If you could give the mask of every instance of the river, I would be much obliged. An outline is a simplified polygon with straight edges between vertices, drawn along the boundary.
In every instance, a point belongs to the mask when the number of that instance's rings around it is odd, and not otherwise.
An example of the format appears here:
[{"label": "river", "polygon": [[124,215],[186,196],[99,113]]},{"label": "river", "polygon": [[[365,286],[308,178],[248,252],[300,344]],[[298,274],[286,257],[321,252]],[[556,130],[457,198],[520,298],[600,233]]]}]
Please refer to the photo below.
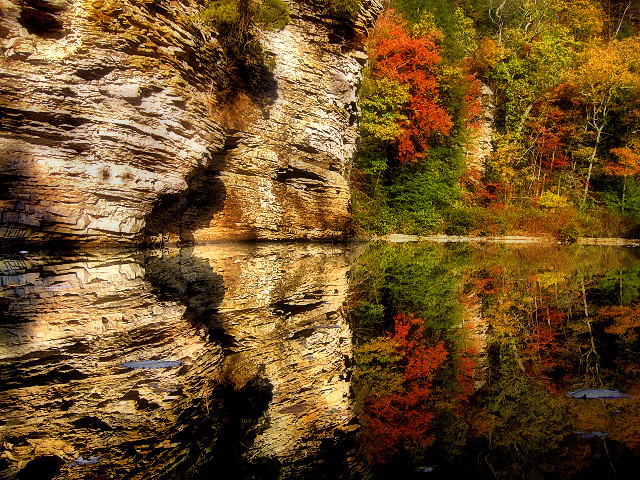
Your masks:
[{"label": "river", "polygon": [[640,252],[635,248],[582,246],[370,242],[347,244],[214,244],[146,251],[109,250],[4,253],[0,259],[0,478],[118,479],[443,478],[631,478],[640,466]]}]

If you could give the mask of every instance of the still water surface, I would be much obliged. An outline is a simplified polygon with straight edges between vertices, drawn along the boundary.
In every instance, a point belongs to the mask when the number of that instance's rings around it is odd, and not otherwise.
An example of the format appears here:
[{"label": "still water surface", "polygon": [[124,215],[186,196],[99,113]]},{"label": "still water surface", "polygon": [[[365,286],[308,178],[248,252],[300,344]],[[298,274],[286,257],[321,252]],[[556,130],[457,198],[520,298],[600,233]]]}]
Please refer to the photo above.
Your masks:
[{"label": "still water surface", "polygon": [[5,254],[0,260],[0,478],[140,479],[455,478],[636,478],[640,467],[640,256],[636,249],[478,244],[370,244],[344,245],[308,244],[217,244],[159,251],[94,251],[69,254],[39,253]]}]

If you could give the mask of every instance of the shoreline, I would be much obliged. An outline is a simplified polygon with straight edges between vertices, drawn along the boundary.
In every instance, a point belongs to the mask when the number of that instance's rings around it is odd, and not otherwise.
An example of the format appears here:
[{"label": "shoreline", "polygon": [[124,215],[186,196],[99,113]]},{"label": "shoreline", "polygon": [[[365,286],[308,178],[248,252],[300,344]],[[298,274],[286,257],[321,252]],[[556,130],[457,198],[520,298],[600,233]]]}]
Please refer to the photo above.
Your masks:
[{"label": "shoreline", "polygon": [[493,243],[516,244],[550,244],[567,245],[573,243],[581,245],[623,246],[628,247],[640,247],[640,239],[612,238],[584,237],[579,238],[574,242],[562,242],[551,236],[543,236],[539,237],[529,236],[460,236],[438,235],[424,236],[416,235],[391,234],[382,236],[374,236],[368,239],[370,241],[384,241],[392,243],[417,242],[448,243]]},{"label": "shoreline", "polygon": [[37,252],[48,252],[63,253],[112,250],[120,251],[127,250],[134,252],[159,249],[186,248],[202,245],[251,244],[337,244],[366,243],[374,241],[380,241],[392,243],[413,243],[417,242],[444,243],[475,243],[539,245],[568,245],[640,247],[640,239],[587,237],[581,237],[572,242],[563,242],[552,236],[529,236],[507,235],[503,236],[447,235],[422,235],[391,234],[379,236],[355,236],[337,239],[301,239],[269,240],[265,239],[217,241],[203,241],[185,244],[169,242],[163,244],[103,243],[41,242],[4,243],[0,240],[0,253],[5,254],[15,253],[22,254]]}]

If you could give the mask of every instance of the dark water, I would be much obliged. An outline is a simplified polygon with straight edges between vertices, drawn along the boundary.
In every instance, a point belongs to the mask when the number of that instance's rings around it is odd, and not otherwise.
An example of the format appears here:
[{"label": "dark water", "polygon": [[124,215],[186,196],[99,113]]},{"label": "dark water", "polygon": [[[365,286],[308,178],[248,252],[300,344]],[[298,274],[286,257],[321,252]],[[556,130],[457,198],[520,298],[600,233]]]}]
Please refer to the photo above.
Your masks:
[{"label": "dark water", "polygon": [[0,478],[144,479],[435,478],[638,478],[640,460],[640,254],[630,248],[372,243],[352,245],[299,244],[211,245],[160,251],[95,251],[72,254],[23,253],[0,258]]}]

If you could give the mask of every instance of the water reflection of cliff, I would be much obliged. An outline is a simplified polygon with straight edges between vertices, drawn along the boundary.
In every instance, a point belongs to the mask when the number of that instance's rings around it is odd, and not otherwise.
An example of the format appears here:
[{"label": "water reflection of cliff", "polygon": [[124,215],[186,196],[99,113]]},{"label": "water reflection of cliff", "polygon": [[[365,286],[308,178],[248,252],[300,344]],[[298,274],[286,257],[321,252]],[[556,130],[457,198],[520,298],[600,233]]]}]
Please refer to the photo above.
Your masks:
[{"label": "water reflection of cliff", "polygon": [[[0,328],[0,436],[3,442],[0,460],[0,478],[194,478],[291,478],[310,472],[315,461],[342,443],[353,415],[348,397],[348,369],[345,363],[351,354],[351,334],[341,310],[347,291],[346,275],[353,252],[348,248],[325,245],[262,245],[216,245],[146,254],[111,252],[61,257],[28,254],[2,260],[0,306],[2,317]],[[163,368],[122,368],[123,362],[163,361],[167,363],[130,364]],[[322,465],[312,468],[317,475],[323,471]]]}]

